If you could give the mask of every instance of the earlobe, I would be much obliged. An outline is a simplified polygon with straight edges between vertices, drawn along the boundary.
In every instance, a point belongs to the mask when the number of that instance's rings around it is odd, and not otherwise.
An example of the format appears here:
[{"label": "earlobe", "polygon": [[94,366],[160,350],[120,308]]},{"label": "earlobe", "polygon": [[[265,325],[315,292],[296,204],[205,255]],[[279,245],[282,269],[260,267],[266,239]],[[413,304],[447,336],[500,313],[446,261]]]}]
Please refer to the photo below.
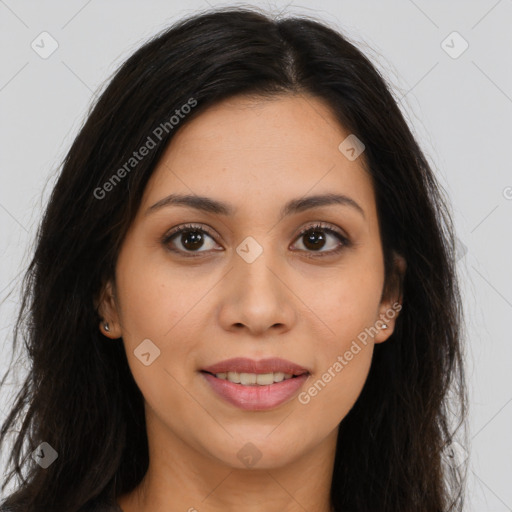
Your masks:
[{"label": "earlobe", "polygon": [[407,266],[404,257],[394,252],[393,259],[393,266],[390,277],[385,286],[385,289],[379,310],[379,317],[376,321],[375,327],[378,331],[374,339],[374,343],[381,343],[387,340],[393,334],[395,327],[397,318],[402,307],[403,297],[403,286],[404,278]]},{"label": "earlobe", "polygon": [[103,287],[96,302],[97,306],[96,306],[98,313],[101,318],[99,328],[103,335],[112,339],[116,339],[122,336],[121,330],[118,318],[117,306],[114,291],[114,287],[110,279]]},{"label": "earlobe", "polygon": [[111,338],[112,337],[110,324],[109,323],[108,321],[102,320],[100,323],[100,330],[104,336]]},{"label": "earlobe", "polygon": [[374,343],[381,343],[385,341],[393,334],[397,315],[401,308],[401,303],[396,302],[391,305],[381,309],[380,315],[379,319],[375,323],[375,329],[378,331],[374,338]]}]

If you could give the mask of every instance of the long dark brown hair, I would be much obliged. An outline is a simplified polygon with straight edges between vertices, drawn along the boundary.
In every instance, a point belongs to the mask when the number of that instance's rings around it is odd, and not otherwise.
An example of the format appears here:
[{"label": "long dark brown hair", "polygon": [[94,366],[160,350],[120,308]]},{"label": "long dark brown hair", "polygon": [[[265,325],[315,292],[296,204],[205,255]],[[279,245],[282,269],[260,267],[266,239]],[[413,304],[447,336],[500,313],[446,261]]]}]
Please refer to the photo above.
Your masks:
[{"label": "long dark brown hair", "polygon": [[[142,396],[130,372],[122,342],[107,342],[97,327],[100,321],[95,300],[103,284],[114,275],[118,252],[141,201],[143,191],[162,154],[178,127],[165,129],[149,154],[111,186],[105,198],[98,192],[157,128],[192,98],[198,103],[179,123],[180,128],[212,104],[240,93],[265,98],[289,93],[325,99],[342,126],[365,144],[364,161],[373,181],[385,261],[386,283],[395,276],[392,253],[402,254],[408,265],[403,282],[403,307],[392,335],[385,343],[376,345],[369,375],[357,402],[340,424],[330,498],[335,511],[442,512],[462,510],[466,466],[447,463],[446,452],[465,423],[467,398],[464,381],[462,343],[462,310],[456,273],[455,238],[448,202],[423,153],[410,130],[387,83],[365,55],[341,33],[318,21],[304,17],[274,18],[253,8],[227,8],[208,11],[181,21],[144,44],[119,69],[95,103],[68,153],[39,227],[33,258],[23,279],[21,305],[13,336],[13,354],[23,340],[30,362],[28,375],[5,419],[0,434],[0,446],[9,453],[9,470],[2,489],[16,476],[16,489],[4,501],[5,510],[29,512],[81,512],[96,503],[110,503],[139,484],[148,468],[148,450]],[[31,453],[44,441],[59,453],[58,461],[45,470],[36,463]],[[1,381],[4,385],[13,365]]]}]

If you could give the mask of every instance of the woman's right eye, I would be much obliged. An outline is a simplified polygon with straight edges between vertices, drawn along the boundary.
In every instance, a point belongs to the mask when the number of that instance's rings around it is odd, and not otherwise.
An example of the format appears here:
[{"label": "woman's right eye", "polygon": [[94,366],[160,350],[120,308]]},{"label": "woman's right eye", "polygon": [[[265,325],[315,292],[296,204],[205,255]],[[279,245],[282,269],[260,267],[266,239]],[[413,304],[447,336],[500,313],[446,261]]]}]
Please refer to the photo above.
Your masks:
[{"label": "woman's right eye", "polygon": [[[195,255],[190,253],[200,253],[207,252],[210,250],[214,250],[215,243],[212,235],[211,235],[202,227],[194,225],[184,225],[173,230],[164,237],[163,243],[170,251],[182,253],[187,256],[194,256]],[[204,247],[205,241],[208,237],[213,243],[210,244],[210,247],[206,247],[206,250],[198,250]]]}]

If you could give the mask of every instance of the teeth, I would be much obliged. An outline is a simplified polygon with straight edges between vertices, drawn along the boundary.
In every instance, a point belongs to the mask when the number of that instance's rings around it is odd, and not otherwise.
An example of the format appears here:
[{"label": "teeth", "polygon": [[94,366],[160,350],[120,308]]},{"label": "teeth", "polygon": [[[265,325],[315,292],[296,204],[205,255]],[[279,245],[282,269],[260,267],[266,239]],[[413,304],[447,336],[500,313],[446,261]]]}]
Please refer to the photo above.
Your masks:
[{"label": "teeth", "polygon": [[255,385],[257,381],[257,374],[241,373],[239,375],[240,380],[240,384],[245,385]]},{"label": "teeth", "polygon": [[[227,380],[228,380],[235,383],[240,383],[240,376],[238,372],[228,372],[227,375]],[[224,375],[226,375],[225,373]],[[226,378],[225,376],[224,378]]]},{"label": "teeth", "polygon": [[292,378],[292,374],[288,374],[280,372],[261,374],[231,372],[224,372],[215,374],[217,378],[244,385],[268,385]]},{"label": "teeth", "polygon": [[[283,380],[284,380],[285,375],[283,372],[277,372],[273,374],[273,378],[274,382],[280,382]],[[286,374],[288,376],[287,378],[291,377],[290,376],[290,374]]]}]

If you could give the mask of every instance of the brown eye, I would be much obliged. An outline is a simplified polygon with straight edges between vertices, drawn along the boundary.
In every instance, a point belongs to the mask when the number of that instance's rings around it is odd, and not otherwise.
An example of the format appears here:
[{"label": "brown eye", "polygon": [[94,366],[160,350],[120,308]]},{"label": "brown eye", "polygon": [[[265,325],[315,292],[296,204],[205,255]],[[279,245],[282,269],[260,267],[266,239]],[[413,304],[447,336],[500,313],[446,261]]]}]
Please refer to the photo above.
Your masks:
[{"label": "brown eye", "polygon": [[[339,253],[344,247],[349,245],[349,240],[339,232],[333,229],[320,224],[316,225],[310,226],[302,230],[298,237],[298,240],[302,240],[303,250],[307,252],[319,252],[318,256],[331,255]],[[334,242],[329,243],[329,239],[334,240]],[[327,246],[326,250],[323,249]]]},{"label": "brown eye", "polygon": [[[175,252],[186,253],[200,253],[207,252],[212,249],[215,245],[213,238],[204,228],[193,225],[184,225],[175,229],[164,238],[163,243],[166,247]],[[208,247],[208,238],[212,241]],[[205,250],[199,250],[205,248]]]},{"label": "brown eye", "polygon": [[203,233],[199,231],[193,231],[182,231],[181,234],[180,242],[185,249],[193,251],[200,249],[203,244],[204,244],[204,240]]},{"label": "brown eye", "polygon": [[315,230],[311,230],[302,235],[305,247],[310,250],[317,250],[321,249],[325,244],[327,236],[323,231]]}]

